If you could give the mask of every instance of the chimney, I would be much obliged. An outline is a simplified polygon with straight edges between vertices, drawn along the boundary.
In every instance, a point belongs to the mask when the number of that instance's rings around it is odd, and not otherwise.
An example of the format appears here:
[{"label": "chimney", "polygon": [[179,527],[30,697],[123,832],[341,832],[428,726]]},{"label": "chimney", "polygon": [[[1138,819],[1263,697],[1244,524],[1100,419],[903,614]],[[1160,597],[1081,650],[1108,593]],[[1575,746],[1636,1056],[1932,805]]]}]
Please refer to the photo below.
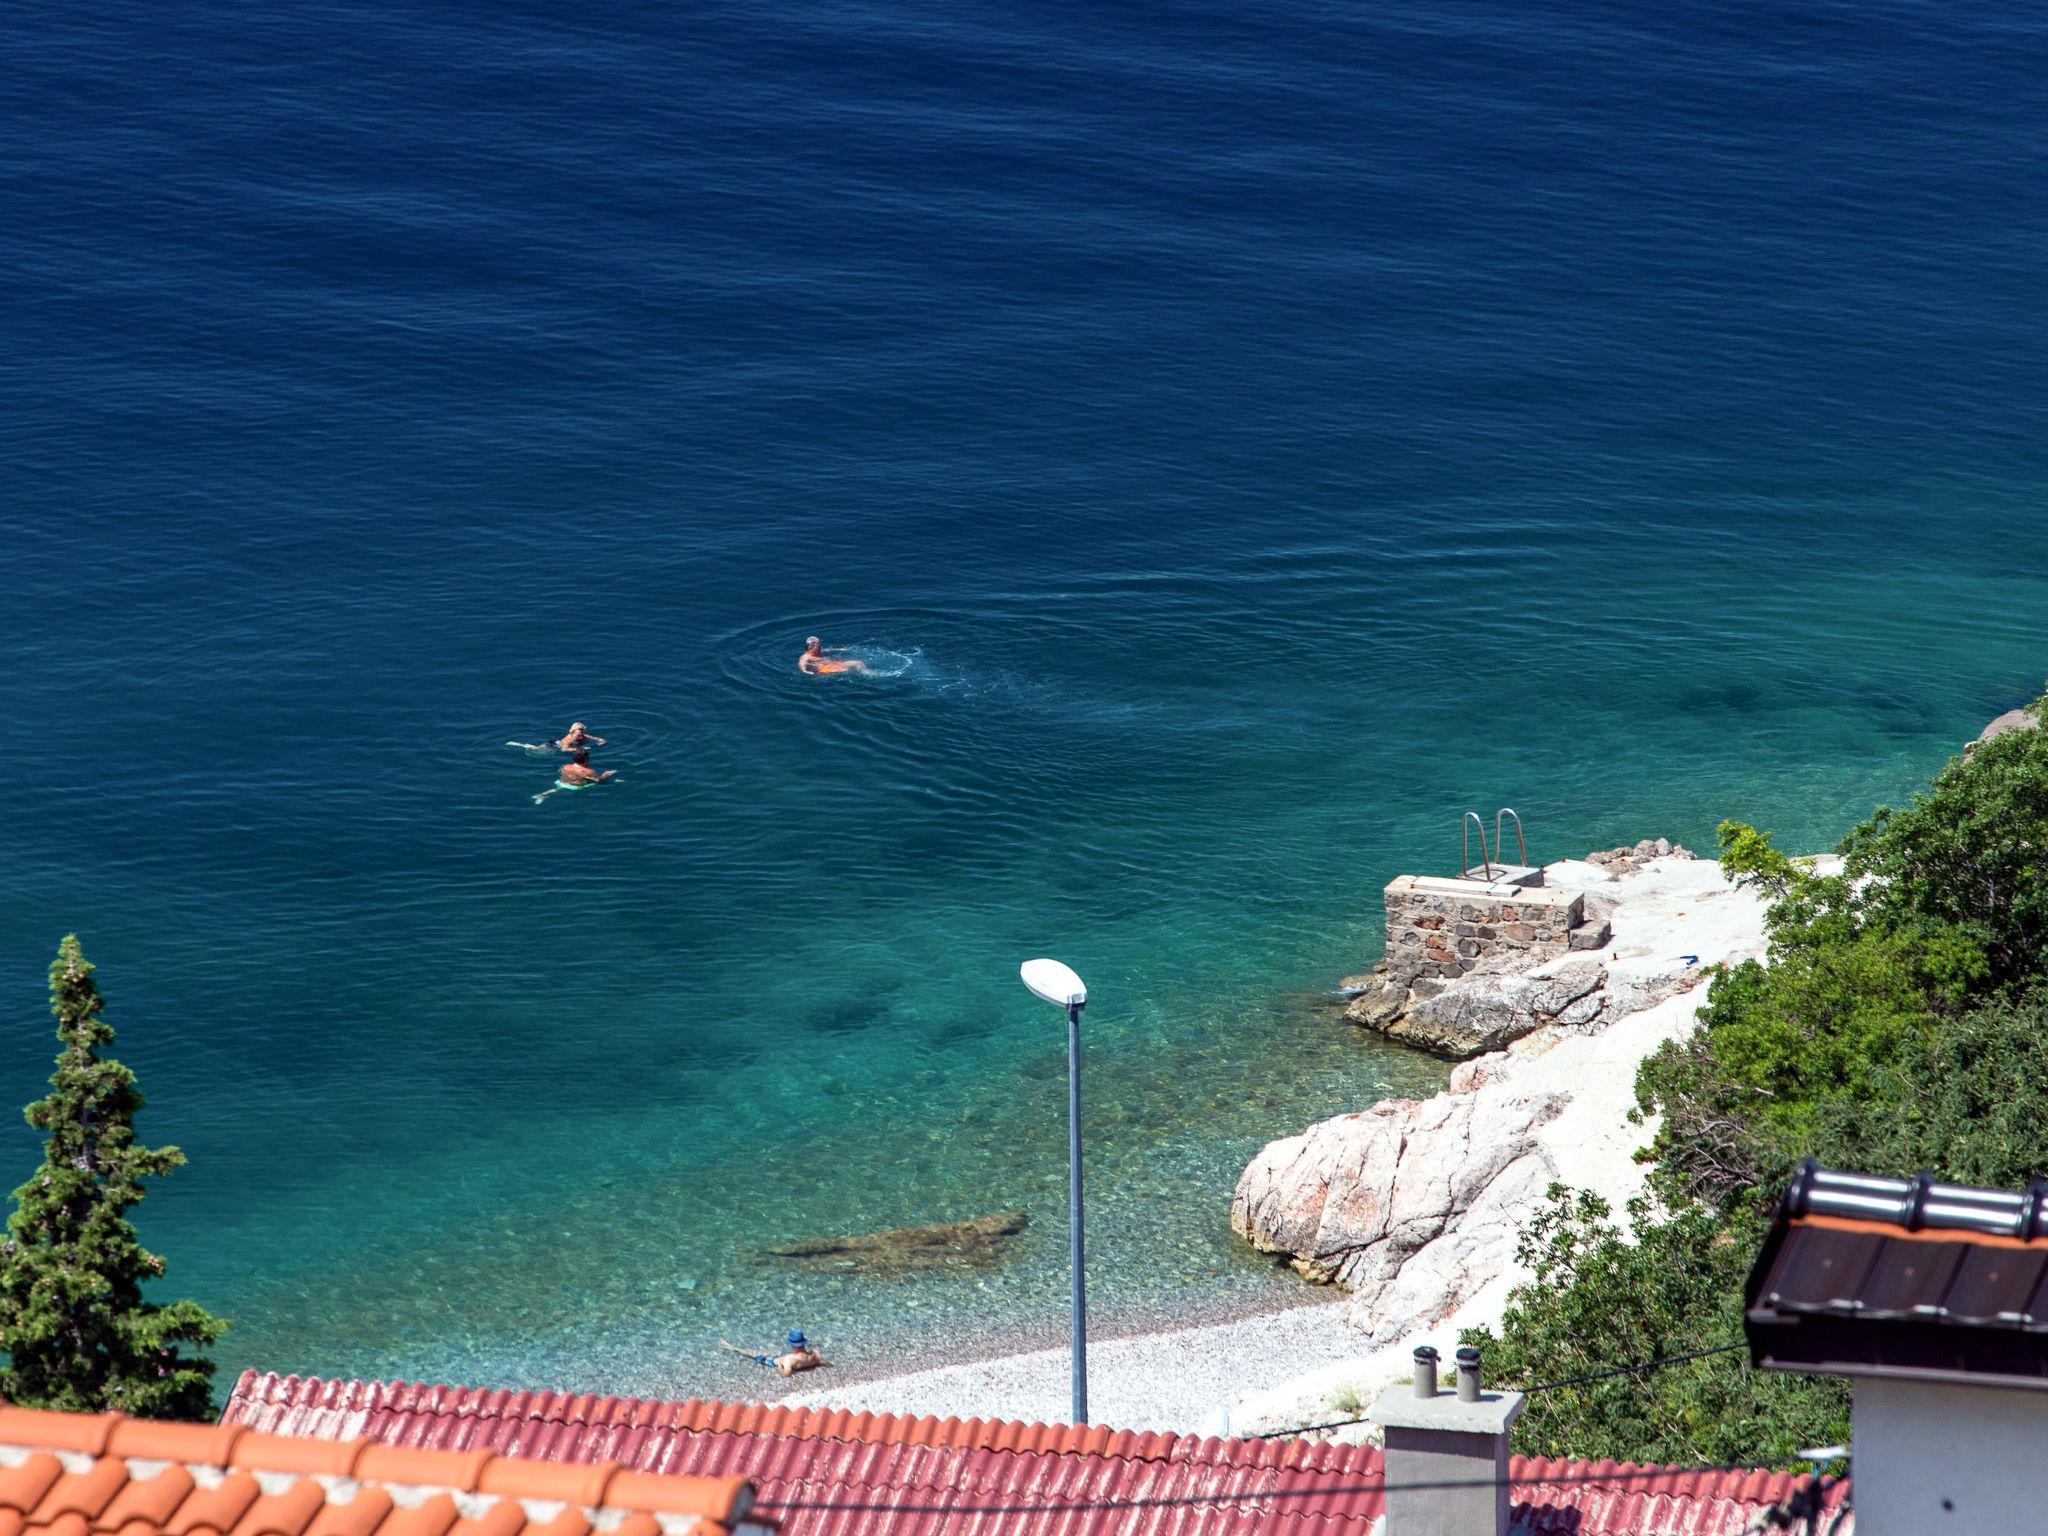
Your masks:
[{"label": "chimney", "polygon": [[1469,1346],[1458,1349],[1455,1390],[1436,1390],[1436,1351],[1425,1345],[1416,1351],[1415,1383],[1389,1387],[1374,1404],[1370,1417],[1385,1430],[1386,1536],[1507,1536],[1512,1499],[1508,1484],[1509,1428],[1525,1404],[1521,1393],[1484,1390],[1479,1351]]}]

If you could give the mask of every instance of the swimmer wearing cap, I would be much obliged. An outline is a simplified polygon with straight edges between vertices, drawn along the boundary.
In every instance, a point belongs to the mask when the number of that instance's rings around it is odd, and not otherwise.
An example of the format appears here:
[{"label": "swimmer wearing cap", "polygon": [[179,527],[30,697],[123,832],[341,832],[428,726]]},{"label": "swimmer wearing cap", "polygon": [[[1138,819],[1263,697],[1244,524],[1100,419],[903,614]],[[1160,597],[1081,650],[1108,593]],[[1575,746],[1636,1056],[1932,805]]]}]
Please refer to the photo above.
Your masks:
[{"label": "swimmer wearing cap", "polygon": [[817,635],[806,638],[805,648],[797,664],[800,672],[816,675],[826,675],[840,673],[867,673],[871,670],[859,659],[828,656]]},{"label": "swimmer wearing cap", "polygon": [[752,1354],[723,1341],[725,1347],[746,1356],[759,1365],[772,1367],[786,1378],[800,1372],[830,1365],[807,1339],[802,1328],[792,1328],[787,1332],[784,1351],[772,1356],[766,1353]]}]

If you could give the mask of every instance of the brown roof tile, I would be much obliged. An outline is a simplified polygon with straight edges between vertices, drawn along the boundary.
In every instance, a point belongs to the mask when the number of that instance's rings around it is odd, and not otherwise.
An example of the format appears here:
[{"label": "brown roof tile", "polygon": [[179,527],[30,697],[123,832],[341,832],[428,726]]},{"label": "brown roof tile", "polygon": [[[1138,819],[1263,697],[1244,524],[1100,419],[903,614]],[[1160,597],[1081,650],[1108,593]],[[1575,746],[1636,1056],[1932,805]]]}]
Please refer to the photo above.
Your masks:
[{"label": "brown roof tile", "polygon": [[1854,1375],[1961,1381],[2048,1390],[2048,1182],[2021,1192],[1990,1190],[1827,1170],[1808,1160],[1788,1188],[1745,1287],[1745,1329],[1756,1365]]}]

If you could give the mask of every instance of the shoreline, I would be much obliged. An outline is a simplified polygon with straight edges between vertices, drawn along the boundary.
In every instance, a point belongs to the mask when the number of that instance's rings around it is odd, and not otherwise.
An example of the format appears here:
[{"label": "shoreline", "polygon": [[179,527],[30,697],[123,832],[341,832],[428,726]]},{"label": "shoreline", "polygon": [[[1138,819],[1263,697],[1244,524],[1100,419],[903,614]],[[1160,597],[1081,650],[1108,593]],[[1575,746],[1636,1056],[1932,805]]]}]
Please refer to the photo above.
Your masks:
[{"label": "shoreline", "polygon": [[[1025,1357],[1058,1356],[1062,1396],[1056,1421],[1065,1421],[1068,1342],[1068,1323],[1064,1311],[1038,1322],[1011,1322],[931,1341],[894,1356],[865,1361],[834,1359],[827,1384],[814,1375],[781,1380],[760,1395],[761,1402],[814,1404],[838,1391],[860,1391],[865,1406],[869,1389],[907,1380],[976,1370]],[[1092,1376],[1098,1358],[1134,1341],[1171,1334],[1230,1329],[1340,1304],[1334,1294],[1322,1287],[1299,1286],[1293,1291],[1256,1299],[1233,1294],[1195,1298],[1178,1310],[1157,1308],[1099,1315],[1091,1308],[1087,1341]]]},{"label": "shoreline", "polygon": [[[1452,1344],[1463,1327],[1497,1324],[1509,1290],[1521,1277],[1491,1226],[1476,1239],[1454,1211],[1441,1233],[1397,1261],[1421,1295],[1368,1295],[1303,1281],[1299,1303],[1242,1315],[1106,1329],[1089,1340],[1089,1421],[1117,1429],[1253,1434],[1353,1417],[1382,1387],[1405,1374],[1414,1343]],[[1668,996],[1639,993],[1639,1004],[1594,1029],[1559,1029],[1465,1061],[1446,1089],[1425,1100],[1375,1100],[1379,1106],[1426,1112],[1439,1107],[1549,1100],[1558,1106],[1531,1127],[1532,1151],[1559,1181],[1600,1192],[1618,1212],[1645,1177],[1632,1156],[1653,1128],[1628,1124],[1636,1066],[1658,1043],[1689,1033],[1706,993],[1688,987]],[[1066,1422],[1070,1417],[1069,1353],[1063,1331],[1033,1331],[1023,1347],[991,1354],[987,1336],[956,1360],[855,1376],[810,1386],[797,1377],[777,1400],[793,1405],[946,1417]],[[1696,952],[1705,965],[1762,954],[1762,901],[1727,884],[1715,861],[1659,858],[1617,879],[1579,860],[1555,867],[1575,881],[1602,883],[1618,897],[1614,942],[1603,961],[1618,979],[1647,967],[1666,969],[1671,955]],[[1260,1160],[1311,1135],[1369,1116],[1372,1105],[1271,1143]],[[1413,1170],[1404,1159],[1399,1177],[1458,1178],[1455,1168],[1433,1165]],[[1512,1201],[1489,1214],[1518,1229],[1522,1213]],[[1363,1424],[1338,1432],[1343,1439],[1370,1434]],[[1432,1290],[1439,1273],[1458,1282]],[[1354,1168],[1345,1178],[1374,1176]]]},{"label": "shoreline", "polygon": [[[1281,1390],[1308,1369],[1329,1369],[1356,1357],[1359,1340],[1344,1322],[1345,1302],[1318,1287],[1298,1304],[1224,1321],[1088,1338],[1088,1422],[1118,1429],[1224,1434],[1230,1426],[1232,1405],[1248,1392]],[[795,1377],[789,1391],[769,1400],[781,1405],[964,1419],[976,1418],[1052,1424],[1072,1422],[1070,1351],[1064,1340],[1056,1346],[990,1355],[808,1389]]]}]

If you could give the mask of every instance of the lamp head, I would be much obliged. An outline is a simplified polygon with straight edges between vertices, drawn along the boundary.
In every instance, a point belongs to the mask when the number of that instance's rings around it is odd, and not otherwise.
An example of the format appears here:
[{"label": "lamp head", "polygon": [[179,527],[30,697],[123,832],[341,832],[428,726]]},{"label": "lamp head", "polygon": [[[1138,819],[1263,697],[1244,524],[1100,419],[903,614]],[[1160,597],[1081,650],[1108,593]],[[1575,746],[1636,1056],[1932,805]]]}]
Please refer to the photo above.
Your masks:
[{"label": "lamp head", "polygon": [[1020,976],[1027,989],[1042,1000],[1061,1008],[1084,1006],[1088,998],[1085,985],[1072,969],[1058,961],[1047,958],[1027,960],[1020,968]]}]

